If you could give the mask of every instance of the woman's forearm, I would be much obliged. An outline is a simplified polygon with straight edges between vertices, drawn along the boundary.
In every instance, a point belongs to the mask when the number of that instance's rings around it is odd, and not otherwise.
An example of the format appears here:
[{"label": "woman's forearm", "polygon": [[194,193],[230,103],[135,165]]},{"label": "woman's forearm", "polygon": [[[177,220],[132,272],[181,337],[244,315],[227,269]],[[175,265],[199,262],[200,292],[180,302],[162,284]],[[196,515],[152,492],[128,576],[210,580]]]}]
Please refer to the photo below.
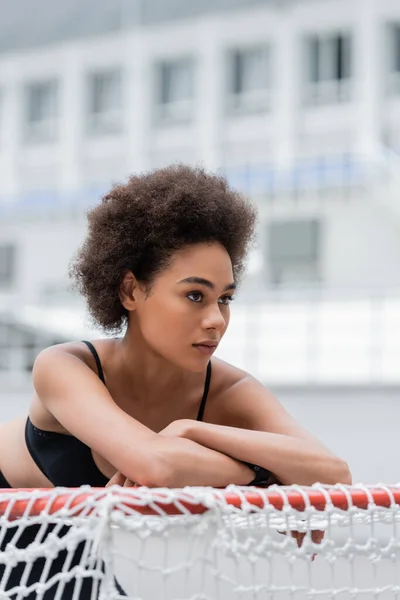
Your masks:
[{"label": "woman's forearm", "polygon": [[187,435],[191,440],[209,448],[228,455],[238,460],[258,465],[270,471],[284,484],[310,485],[316,482],[331,484],[340,483],[351,483],[351,476],[346,463],[328,451],[313,443],[302,439],[285,435],[210,424],[193,422],[193,426],[188,431]]},{"label": "woman's forearm", "polygon": [[246,485],[255,478],[253,471],[245,465],[234,458],[214,449],[206,447],[192,440],[183,438],[164,438],[160,436],[159,442],[152,447],[152,459],[157,466],[154,472],[153,481],[137,482],[137,483],[154,487],[166,487],[201,486],[224,487],[230,484]]}]

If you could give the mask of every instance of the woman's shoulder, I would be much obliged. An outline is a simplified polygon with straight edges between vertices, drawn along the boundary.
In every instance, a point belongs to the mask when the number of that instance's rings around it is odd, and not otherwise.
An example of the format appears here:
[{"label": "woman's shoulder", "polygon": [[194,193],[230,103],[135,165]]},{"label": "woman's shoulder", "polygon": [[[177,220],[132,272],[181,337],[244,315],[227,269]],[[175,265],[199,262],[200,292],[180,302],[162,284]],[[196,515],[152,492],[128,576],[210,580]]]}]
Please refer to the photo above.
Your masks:
[{"label": "woman's shoulder", "polygon": [[226,413],[230,410],[232,393],[236,386],[243,382],[247,379],[251,377],[249,373],[215,356],[212,360],[212,373],[211,386],[210,390],[212,395],[213,413],[215,413],[216,420],[221,420],[226,421]]},{"label": "woman's shoulder", "polygon": [[96,358],[97,357],[103,367],[108,362],[110,354],[114,351],[116,339],[99,338],[94,340],[77,340],[61,343],[46,347],[38,356],[36,360],[45,361],[51,367],[52,357],[59,357],[60,354],[71,355],[79,359],[94,372],[98,374],[98,364]]},{"label": "woman's shoulder", "polygon": [[212,375],[214,391],[218,391],[219,394],[226,392],[231,387],[250,376],[247,372],[215,356],[212,360]]},{"label": "woman's shoulder", "polygon": [[85,377],[85,373],[98,372],[96,361],[87,345],[79,341],[71,341],[49,346],[40,351],[35,359],[32,372],[32,377],[34,389],[34,404],[39,402],[42,405],[42,396],[46,391],[46,396],[50,390],[52,396],[55,396],[59,389],[64,387],[65,382],[69,377],[71,381],[76,381],[76,369],[80,362],[88,371],[80,369],[79,376],[80,380]]},{"label": "woman's shoulder", "polygon": [[243,427],[246,422],[248,423],[250,414],[255,415],[265,414],[266,410],[270,411],[280,410],[279,405],[274,395],[267,387],[248,372],[234,366],[221,360],[213,359],[213,365],[216,376],[214,383],[215,386],[213,395],[212,422],[220,424],[238,427]]},{"label": "woman's shoulder", "polygon": [[[98,376],[98,370],[96,361],[88,345],[79,340],[51,345],[41,351],[36,358],[33,371],[34,391],[30,404],[29,413],[32,422],[40,429],[62,433],[69,433],[54,416],[52,410],[46,406],[41,394],[44,388],[48,388],[49,375],[51,374],[52,390],[54,394],[60,391],[58,387],[66,378],[70,377],[72,381],[76,381],[76,361],[71,362],[71,357],[77,358],[84,366],[88,368],[87,373],[92,371]],[[107,351],[107,340],[99,339],[91,342],[99,355],[103,355]]]}]

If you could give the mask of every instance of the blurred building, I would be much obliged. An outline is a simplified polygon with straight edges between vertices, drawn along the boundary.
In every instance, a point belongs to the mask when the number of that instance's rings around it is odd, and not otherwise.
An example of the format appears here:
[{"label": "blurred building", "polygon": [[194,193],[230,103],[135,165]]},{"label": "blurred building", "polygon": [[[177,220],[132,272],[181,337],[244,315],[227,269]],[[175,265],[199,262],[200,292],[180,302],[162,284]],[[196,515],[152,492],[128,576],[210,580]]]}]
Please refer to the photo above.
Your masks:
[{"label": "blurred building", "polygon": [[[16,331],[32,354],[41,346],[85,332],[78,305],[68,289],[67,264],[85,233],[85,209],[97,202],[111,182],[124,180],[128,175],[179,161],[199,164],[224,173],[232,184],[250,195],[260,210],[259,246],[253,253],[237,324],[226,352],[233,361],[242,352],[244,367],[258,359],[257,375],[275,363],[267,377],[280,382],[398,383],[396,327],[400,324],[400,306],[394,291],[400,286],[400,210],[397,198],[400,140],[400,3],[396,0],[212,0],[71,0],[67,3],[0,0],[0,295],[0,368],[9,369]],[[265,314],[264,329],[257,320],[249,325],[250,314]],[[17,350],[16,364],[28,366],[32,363]],[[245,335],[249,337],[248,352],[242,343]]]}]

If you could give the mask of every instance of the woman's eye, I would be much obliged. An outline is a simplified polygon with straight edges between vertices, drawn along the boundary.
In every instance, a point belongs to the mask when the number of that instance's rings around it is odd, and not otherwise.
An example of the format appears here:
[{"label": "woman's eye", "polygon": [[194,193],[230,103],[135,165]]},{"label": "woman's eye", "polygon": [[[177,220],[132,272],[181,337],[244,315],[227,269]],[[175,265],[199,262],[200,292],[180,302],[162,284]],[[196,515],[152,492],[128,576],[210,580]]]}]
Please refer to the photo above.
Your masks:
[{"label": "woman's eye", "polygon": [[235,299],[233,295],[227,295],[229,296],[225,296],[219,299],[219,302],[226,305],[230,303]]},{"label": "woman's eye", "polygon": [[[198,291],[195,291],[188,294],[187,297],[193,302],[199,303],[203,301],[204,297],[203,293]],[[234,296],[230,295],[227,295],[222,297],[218,299],[218,303],[220,304],[227,305],[234,300]]]},{"label": "woman's eye", "polygon": [[203,294],[200,292],[191,292],[187,297],[194,302],[201,302],[201,301],[203,298]]}]

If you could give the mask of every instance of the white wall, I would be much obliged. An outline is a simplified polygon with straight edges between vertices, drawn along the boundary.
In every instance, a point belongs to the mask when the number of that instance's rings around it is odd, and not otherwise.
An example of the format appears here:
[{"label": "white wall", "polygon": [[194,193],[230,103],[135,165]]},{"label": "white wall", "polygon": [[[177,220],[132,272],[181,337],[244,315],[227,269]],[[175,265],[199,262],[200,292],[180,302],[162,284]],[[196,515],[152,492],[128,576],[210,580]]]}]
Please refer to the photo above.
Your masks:
[{"label": "white wall", "polygon": [[[400,285],[400,219],[396,212],[386,205],[384,200],[385,188],[381,191],[375,199],[373,194],[361,194],[349,201],[338,193],[334,199],[328,200],[321,198],[319,206],[309,202],[306,197],[300,201],[302,208],[285,208],[268,212],[268,208],[263,210],[263,219],[260,226],[259,243],[265,258],[264,267],[265,277],[269,280],[268,247],[268,223],[283,220],[318,219],[321,223],[321,253],[320,260],[323,289],[352,289],[357,288],[367,290],[382,287],[397,289]],[[262,274],[255,276],[260,280]]]},{"label": "white wall", "polygon": [[367,205],[363,206],[349,206],[339,211],[323,223],[326,237],[323,243],[323,256],[322,260],[327,286],[333,288],[338,287],[347,287],[352,288],[355,284],[366,289],[384,286],[396,288],[400,286],[400,221],[384,207]]},{"label": "white wall", "polygon": [[398,425],[400,417],[399,390],[374,389],[354,391],[345,388],[341,390],[323,391],[305,391],[277,392],[278,397],[293,416],[323,441],[328,446],[348,462],[352,472],[354,482],[374,483],[383,482],[391,484],[400,482],[400,469],[398,463]]}]

